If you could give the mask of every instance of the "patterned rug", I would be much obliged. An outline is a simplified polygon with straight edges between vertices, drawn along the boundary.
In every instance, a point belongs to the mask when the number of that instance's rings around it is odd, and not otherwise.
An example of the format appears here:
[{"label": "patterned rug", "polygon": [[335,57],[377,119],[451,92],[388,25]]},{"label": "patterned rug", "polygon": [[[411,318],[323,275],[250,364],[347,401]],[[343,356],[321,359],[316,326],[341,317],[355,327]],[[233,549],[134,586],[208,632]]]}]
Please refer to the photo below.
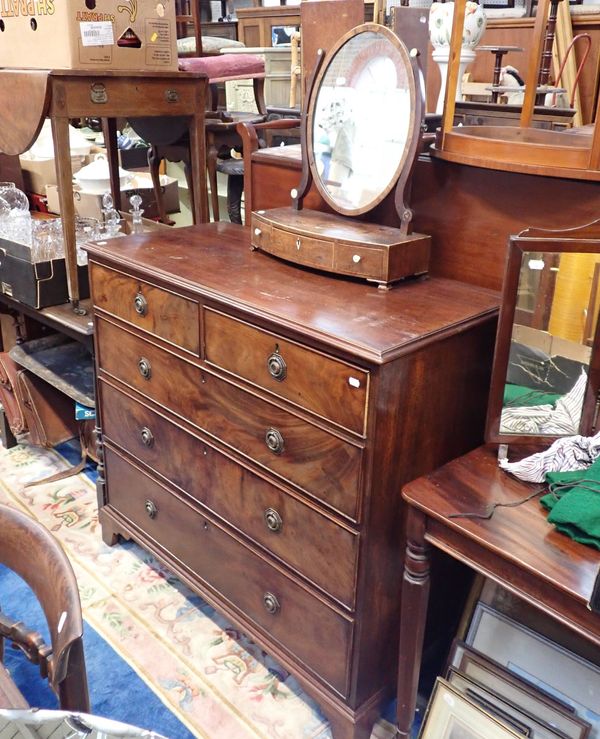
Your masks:
[{"label": "patterned rug", "polygon": [[[27,482],[44,478],[66,467],[64,458],[54,451],[45,451],[22,443],[10,450],[0,447],[0,500],[21,509],[47,526],[62,543],[72,563],[78,579],[85,620],[122,658],[142,679],[193,736],[214,739],[325,739],[331,736],[327,723],[314,703],[291,676],[254,643],[190,591],[148,553],[130,542],[110,548],[102,542],[97,516],[95,486],[85,474],[31,488],[23,488]],[[374,728],[373,739],[391,739],[394,735],[392,725],[383,719]]]}]

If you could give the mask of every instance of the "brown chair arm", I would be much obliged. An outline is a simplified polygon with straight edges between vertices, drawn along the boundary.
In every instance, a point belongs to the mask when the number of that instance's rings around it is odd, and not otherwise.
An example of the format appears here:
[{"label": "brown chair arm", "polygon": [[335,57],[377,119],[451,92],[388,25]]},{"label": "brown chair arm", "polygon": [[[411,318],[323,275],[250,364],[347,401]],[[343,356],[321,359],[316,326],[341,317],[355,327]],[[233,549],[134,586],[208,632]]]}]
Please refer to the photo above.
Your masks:
[{"label": "brown chair arm", "polygon": [[250,215],[253,209],[252,202],[252,193],[251,160],[252,154],[260,148],[260,144],[257,131],[268,130],[279,130],[297,128],[300,124],[300,118],[283,118],[270,121],[255,123],[244,121],[238,123],[236,129],[242,141],[242,147],[244,167],[244,221],[245,225],[250,225]]}]

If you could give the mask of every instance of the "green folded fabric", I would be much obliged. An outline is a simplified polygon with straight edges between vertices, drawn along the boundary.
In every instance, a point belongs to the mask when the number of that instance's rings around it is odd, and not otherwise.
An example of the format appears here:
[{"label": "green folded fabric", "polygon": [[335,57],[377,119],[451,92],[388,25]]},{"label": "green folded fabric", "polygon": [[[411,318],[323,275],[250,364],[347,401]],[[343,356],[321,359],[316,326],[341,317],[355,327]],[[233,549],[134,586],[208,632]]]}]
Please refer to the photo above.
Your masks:
[{"label": "green folded fabric", "polygon": [[554,406],[557,400],[563,396],[560,394],[550,393],[542,391],[537,391],[527,387],[506,383],[504,390],[504,394],[503,405],[512,407],[523,406],[532,406],[548,404]]},{"label": "green folded fabric", "polygon": [[589,467],[583,470],[568,472],[550,472],[546,474],[546,483],[564,486],[555,493],[549,493],[540,499],[541,504],[549,510],[548,522],[554,524],[557,530],[580,543],[595,547],[600,550],[600,458]]}]

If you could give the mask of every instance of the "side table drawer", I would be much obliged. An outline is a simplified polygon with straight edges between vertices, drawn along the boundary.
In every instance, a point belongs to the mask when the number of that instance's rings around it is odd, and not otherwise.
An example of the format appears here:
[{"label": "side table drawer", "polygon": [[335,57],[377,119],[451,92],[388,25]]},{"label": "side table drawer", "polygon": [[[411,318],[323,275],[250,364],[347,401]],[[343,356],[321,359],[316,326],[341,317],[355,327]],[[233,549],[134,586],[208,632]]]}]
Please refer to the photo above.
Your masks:
[{"label": "side table drawer", "polygon": [[190,433],[101,380],[99,384],[103,415],[103,437],[116,444],[212,510],[223,519],[253,539],[348,607],[353,608],[358,554],[358,535],[254,474]]},{"label": "side table drawer", "polygon": [[198,427],[219,440],[315,497],[351,517],[357,517],[361,479],[363,449],[260,398],[104,320],[97,320],[97,343],[100,372],[106,372]]},{"label": "side table drawer", "polygon": [[117,482],[108,488],[108,504],[143,532],[144,536],[160,545],[163,549],[192,571],[214,592],[226,600],[265,632],[270,640],[277,642],[342,695],[347,693],[347,656],[352,640],[353,620],[336,611],[226,532],[218,525],[107,447],[105,457],[108,479]]},{"label": "side table drawer", "polygon": [[91,282],[93,286],[94,306],[188,351],[197,356],[199,355],[199,308],[196,302],[91,262]]},{"label": "side table drawer", "polygon": [[209,309],[204,309],[204,336],[206,360],[273,393],[359,434],[364,434],[369,383],[369,373],[346,363]]}]

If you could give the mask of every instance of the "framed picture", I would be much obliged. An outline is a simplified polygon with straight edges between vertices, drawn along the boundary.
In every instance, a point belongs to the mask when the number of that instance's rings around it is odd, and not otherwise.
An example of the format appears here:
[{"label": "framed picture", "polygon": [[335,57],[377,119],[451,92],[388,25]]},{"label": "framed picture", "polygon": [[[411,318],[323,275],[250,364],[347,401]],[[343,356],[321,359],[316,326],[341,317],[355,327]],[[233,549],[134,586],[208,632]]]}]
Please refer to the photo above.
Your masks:
[{"label": "framed picture", "polygon": [[419,739],[513,739],[524,736],[510,728],[496,719],[479,706],[450,685],[447,681],[438,677],[435,684],[419,735]]},{"label": "framed picture", "polygon": [[524,680],[532,684],[548,695],[573,708],[577,716],[591,725],[589,739],[600,739],[600,668],[556,644],[548,639],[482,604],[478,603],[465,641],[470,646],[494,660]]},{"label": "framed picture", "polygon": [[492,715],[502,722],[506,724],[522,735],[534,739],[568,739],[567,735],[547,723],[542,719],[526,712],[517,705],[508,702],[477,683],[454,668],[450,668],[447,675],[447,679],[450,684]]},{"label": "framed picture", "polygon": [[520,708],[526,713],[542,720],[552,728],[570,739],[587,739],[592,725],[577,717],[572,706],[561,703],[468,646],[462,642],[456,641],[451,650],[449,661],[449,669],[455,669],[503,700]]}]

